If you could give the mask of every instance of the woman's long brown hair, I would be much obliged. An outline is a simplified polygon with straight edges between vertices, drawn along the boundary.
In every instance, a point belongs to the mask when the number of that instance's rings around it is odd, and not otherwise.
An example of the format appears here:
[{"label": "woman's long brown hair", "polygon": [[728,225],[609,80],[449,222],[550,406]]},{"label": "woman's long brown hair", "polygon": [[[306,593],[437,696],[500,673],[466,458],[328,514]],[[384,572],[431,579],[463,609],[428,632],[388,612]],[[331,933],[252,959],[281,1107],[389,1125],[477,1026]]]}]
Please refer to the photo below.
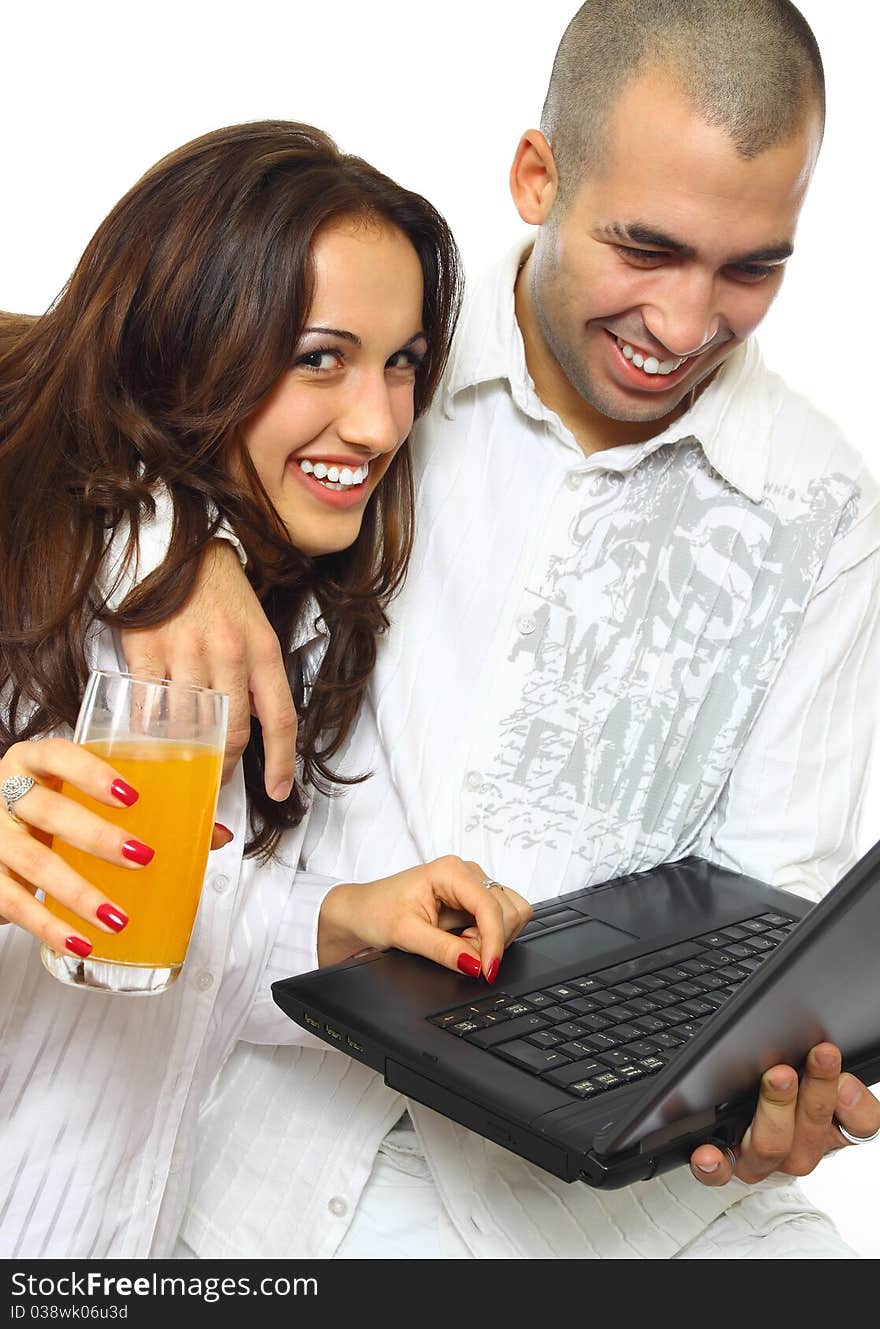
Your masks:
[{"label": "woman's long brown hair", "polygon": [[[359,158],[341,154],[328,136],[305,124],[258,121],[209,133],[164,158],[141,179],[99,227],[65,289],[45,316],[0,320],[0,569],[0,748],[75,720],[88,671],[88,641],[96,623],[139,629],[171,618],[193,591],[201,555],[222,516],[240,536],[248,555],[248,574],[283,645],[289,642],[307,596],[315,594],[331,639],[300,727],[301,778],[284,804],[270,800],[263,789],[263,736],[255,720],[243,764],[252,821],[247,853],[271,854],[282,831],[302,819],[308,785],[326,789],[337,779],[328,765],[350,731],[375,660],[377,635],[387,627],[386,606],[403,580],[412,543],[413,489],[409,446],[400,449],[366,508],[359,537],[347,551],[312,559],[294,549],[241,444],[241,428],[289,366],[310,307],[313,279],[311,251],[317,232],[330,221],[349,217],[392,225],[408,237],[420,258],[424,281],[423,327],[429,348],[414,385],[416,415],[427,407],[444,366],[460,300],[460,268],[455,244],[443,219],[422,197],[403,189]],[[173,530],[166,560],[113,613],[96,592],[98,574],[114,532],[128,528],[130,552],[136,549],[141,520],[154,512],[153,489],[165,484],[173,499]],[[294,678],[295,700],[302,706],[304,680]]]}]

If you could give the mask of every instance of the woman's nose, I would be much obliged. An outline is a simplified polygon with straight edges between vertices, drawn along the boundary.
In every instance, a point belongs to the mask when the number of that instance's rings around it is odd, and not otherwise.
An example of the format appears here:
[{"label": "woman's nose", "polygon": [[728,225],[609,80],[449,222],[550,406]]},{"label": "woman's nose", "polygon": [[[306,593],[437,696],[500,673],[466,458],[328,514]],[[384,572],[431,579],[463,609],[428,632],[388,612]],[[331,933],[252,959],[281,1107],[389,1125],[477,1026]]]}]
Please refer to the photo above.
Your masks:
[{"label": "woman's nose", "polygon": [[383,375],[380,381],[362,380],[356,385],[346,403],[346,408],[337,423],[340,440],[376,453],[385,453],[396,447],[401,440],[398,426],[392,407],[388,386]]}]

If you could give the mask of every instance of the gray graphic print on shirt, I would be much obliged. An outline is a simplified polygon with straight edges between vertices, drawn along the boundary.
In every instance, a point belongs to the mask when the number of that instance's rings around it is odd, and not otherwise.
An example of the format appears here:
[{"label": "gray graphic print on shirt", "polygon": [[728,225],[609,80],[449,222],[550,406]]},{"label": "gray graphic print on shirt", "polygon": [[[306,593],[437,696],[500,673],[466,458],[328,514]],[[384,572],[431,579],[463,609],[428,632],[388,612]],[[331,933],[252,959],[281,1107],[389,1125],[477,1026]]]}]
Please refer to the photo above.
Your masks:
[{"label": "gray graphic print on shirt", "polygon": [[790,487],[770,486],[758,505],[723,481],[711,468],[699,444],[691,441],[660,448],[629,473],[602,472],[569,530],[570,548],[550,559],[542,580],[529,590],[536,630],[515,642],[507,666],[517,671],[516,707],[501,719],[497,752],[485,775],[480,811],[473,825],[521,849],[536,846],[580,857],[591,879],[648,866],[697,834],[716,802],[796,631],[832,540],[852,522],[858,497],[852,481],[838,474],[811,480],[800,494]]}]

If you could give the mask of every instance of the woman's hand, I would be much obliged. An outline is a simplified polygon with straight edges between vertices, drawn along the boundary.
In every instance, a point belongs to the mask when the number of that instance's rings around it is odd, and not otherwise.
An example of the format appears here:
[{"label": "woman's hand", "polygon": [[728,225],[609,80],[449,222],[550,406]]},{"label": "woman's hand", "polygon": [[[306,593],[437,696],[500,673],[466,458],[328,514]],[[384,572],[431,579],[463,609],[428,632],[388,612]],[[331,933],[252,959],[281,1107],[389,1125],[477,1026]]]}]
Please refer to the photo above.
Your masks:
[{"label": "woman's hand", "polygon": [[124,911],[75,871],[48,846],[55,835],[72,846],[115,865],[137,870],[152,858],[152,851],[126,832],[59,793],[64,780],[97,801],[115,809],[131,806],[139,796],[111,766],[83,747],[63,738],[49,738],[13,744],[0,761],[0,782],[14,775],[33,777],[35,785],[15,801],[13,817],[0,797],[0,921],[15,923],[61,954],[67,951],[84,957],[93,949],[88,939],[70,931],[70,925],[52,914],[34,895],[38,887],[97,929],[109,933],[119,933],[129,921]]},{"label": "woman's hand", "polygon": [[[486,889],[487,874],[475,862],[466,862],[455,856],[446,856],[380,880],[362,884],[346,884],[335,887],[326,895],[319,919],[318,952],[320,966],[337,963],[367,948],[396,948],[424,956],[448,968],[476,977],[482,973],[488,983],[495,982],[504,949],[530,920],[531,905],[511,888],[498,885]],[[472,923],[469,937],[451,935],[449,929]]]}]

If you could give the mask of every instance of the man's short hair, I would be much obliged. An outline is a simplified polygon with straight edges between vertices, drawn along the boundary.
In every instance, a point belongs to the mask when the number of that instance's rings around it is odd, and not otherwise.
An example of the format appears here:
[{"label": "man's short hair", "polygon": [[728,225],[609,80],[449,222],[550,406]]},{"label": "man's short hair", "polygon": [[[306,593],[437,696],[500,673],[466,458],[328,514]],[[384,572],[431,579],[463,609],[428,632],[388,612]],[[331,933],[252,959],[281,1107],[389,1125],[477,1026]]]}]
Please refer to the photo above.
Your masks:
[{"label": "man's short hair", "polygon": [[706,122],[726,129],[742,157],[750,158],[795,133],[813,103],[824,121],[825,101],[824,69],[818,46],[807,21],[789,0],[586,0],[570,22],[557,51],[540,126],[552,149],[559,176],[561,200],[568,201],[588,172],[602,167],[608,116],[624,86],[636,75],[654,67],[670,73]]}]

